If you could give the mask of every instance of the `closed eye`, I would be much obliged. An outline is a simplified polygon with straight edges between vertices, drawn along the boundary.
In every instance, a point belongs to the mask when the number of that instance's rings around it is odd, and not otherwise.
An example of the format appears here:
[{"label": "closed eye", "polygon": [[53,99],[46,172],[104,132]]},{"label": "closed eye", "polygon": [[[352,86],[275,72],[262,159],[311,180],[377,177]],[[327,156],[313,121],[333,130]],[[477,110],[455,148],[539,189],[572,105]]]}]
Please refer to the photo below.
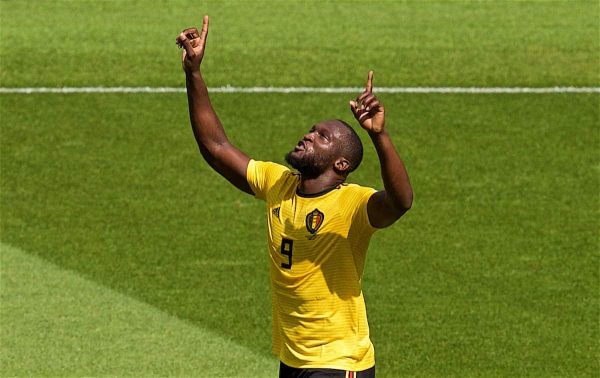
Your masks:
[{"label": "closed eye", "polygon": [[322,132],[317,130],[315,126],[313,126],[310,130],[309,132],[311,133],[316,132],[317,135],[322,139],[327,140],[325,141],[330,141],[330,137]]}]

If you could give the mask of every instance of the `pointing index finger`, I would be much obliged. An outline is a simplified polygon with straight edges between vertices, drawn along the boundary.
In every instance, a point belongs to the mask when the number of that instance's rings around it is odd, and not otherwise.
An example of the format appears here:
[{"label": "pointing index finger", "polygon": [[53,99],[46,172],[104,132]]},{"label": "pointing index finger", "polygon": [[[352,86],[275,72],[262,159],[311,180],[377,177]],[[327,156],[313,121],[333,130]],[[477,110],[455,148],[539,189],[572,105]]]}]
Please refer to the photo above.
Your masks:
[{"label": "pointing index finger", "polygon": [[200,37],[204,42],[206,39],[206,37],[208,33],[209,19],[208,15],[205,15],[203,19],[203,24],[200,36]]},{"label": "pointing index finger", "polygon": [[373,72],[371,69],[368,74],[368,78],[366,86],[366,91],[368,92],[372,92],[372,88]]}]

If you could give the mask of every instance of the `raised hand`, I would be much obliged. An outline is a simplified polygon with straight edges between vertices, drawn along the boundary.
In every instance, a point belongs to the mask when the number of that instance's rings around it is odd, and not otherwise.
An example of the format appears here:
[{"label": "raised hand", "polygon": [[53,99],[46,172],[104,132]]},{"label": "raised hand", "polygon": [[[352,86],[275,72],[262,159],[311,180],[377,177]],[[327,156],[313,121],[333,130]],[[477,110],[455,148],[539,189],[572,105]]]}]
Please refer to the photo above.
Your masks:
[{"label": "raised hand", "polygon": [[209,20],[208,16],[204,16],[202,30],[199,34],[197,28],[189,28],[182,31],[176,39],[176,43],[179,47],[184,49],[182,56],[182,66],[185,72],[191,73],[200,69],[200,64],[203,59],[208,31]]},{"label": "raised hand", "polygon": [[385,121],[384,108],[377,98],[372,92],[373,71],[369,71],[365,91],[358,96],[355,101],[350,101],[349,103],[354,116],[362,127],[370,133],[380,134],[384,129]]}]

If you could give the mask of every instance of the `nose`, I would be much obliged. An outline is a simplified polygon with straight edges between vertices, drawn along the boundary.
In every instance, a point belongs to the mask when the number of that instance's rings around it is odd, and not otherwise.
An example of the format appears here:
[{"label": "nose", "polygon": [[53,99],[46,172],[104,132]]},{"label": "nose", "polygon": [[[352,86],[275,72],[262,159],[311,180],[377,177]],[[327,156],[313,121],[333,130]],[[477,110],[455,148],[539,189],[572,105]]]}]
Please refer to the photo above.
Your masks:
[{"label": "nose", "polygon": [[303,138],[305,140],[311,141],[312,143],[314,136],[314,132],[310,132],[306,134],[305,134]]}]

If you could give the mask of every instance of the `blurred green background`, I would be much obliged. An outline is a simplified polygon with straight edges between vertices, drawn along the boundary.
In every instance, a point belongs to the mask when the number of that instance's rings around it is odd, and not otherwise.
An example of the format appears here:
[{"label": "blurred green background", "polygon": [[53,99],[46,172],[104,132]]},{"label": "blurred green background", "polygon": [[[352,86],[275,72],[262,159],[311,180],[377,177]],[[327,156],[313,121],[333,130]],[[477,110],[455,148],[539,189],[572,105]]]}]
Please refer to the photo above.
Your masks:
[{"label": "blurred green background", "polygon": [[[1,318],[1,375],[117,375],[276,376],[277,360],[270,356],[270,302],[263,203],[233,189],[201,160],[189,126],[186,97],[180,94],[0,94]],[[382,94],[389,130],[407,165],[415,191],[415,207],[394,226],[373,236],[363,282],[379,376],[590,376],[598,373],[599,94]],[[1,1],[0,6],[0,78],[2,87],[75,86],[184,86],[175,37],[182,28],[199,24],[204,13],[212,18],[204,69],[209,86],[362,86],[368,69],[374,69],[376,86],[587,86],[600,87],[599,3],[594,1],[400,2],[232,1],[191,4],[178,1],[77,1],[35,2]],[[231,94],[210,96],[231,140],[255,159],[279,161],[315,121],[331,118],[353,119],[347,107],[348,94]],[[382,188],[377,157],[365,134],[360,131],[367,150],[362,167],[350,177],[352,182]]]}]

